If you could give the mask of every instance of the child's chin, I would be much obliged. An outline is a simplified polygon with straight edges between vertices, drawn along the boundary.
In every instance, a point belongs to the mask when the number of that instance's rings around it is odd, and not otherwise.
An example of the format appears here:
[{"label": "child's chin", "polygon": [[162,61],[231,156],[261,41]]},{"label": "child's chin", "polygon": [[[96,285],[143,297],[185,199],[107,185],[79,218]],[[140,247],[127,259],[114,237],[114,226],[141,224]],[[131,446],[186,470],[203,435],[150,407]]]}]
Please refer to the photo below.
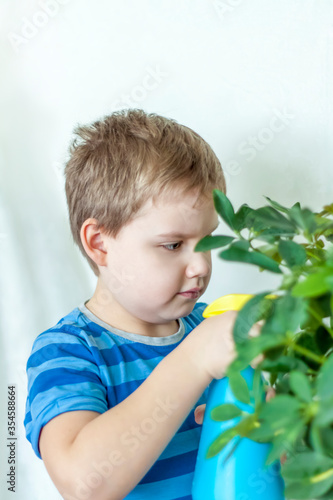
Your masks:
[{"label": "child's chin", "polygon": [[190,301],[185,305],[187,306],[183,308],[179,317],[185,317],[190,314],[193,310],[196,304],[196,301]]}]

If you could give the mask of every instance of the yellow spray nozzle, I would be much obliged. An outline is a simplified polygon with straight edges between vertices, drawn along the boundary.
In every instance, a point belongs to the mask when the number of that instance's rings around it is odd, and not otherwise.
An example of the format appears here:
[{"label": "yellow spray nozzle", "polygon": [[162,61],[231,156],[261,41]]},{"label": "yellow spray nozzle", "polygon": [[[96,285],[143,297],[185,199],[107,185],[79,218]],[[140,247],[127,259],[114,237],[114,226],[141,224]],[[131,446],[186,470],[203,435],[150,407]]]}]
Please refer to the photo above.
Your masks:
[{"label": "yellow spray nozzle", "polygon": [[[203,317],[206,318],[216,315],[221,314],[229,310],[234,310],[238,311],[254,296],[251,294],[230,294],[221,297],[217,299],[207,306],[203,313]],[[276,295],[267,295],[266,298],[273,299],[277,297]]]}]

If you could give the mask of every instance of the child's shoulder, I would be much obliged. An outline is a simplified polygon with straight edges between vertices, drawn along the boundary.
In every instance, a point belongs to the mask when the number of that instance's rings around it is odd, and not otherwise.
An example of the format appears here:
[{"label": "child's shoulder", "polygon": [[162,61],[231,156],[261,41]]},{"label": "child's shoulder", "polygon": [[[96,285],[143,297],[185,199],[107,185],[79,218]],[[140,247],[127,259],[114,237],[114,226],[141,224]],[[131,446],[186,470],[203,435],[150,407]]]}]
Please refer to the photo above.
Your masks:
[{"label": "child's shoulder", "polygon": [[102,329],[91,321],[84,315],[79,305],[70,312],[59,319],[56,323],[39,334],[34,341],[32,352],[41,348],[44,346],[64,343],[69,344],[73,343],[74,344],[88,345],[95,344],[94,338],[102,335]]}]

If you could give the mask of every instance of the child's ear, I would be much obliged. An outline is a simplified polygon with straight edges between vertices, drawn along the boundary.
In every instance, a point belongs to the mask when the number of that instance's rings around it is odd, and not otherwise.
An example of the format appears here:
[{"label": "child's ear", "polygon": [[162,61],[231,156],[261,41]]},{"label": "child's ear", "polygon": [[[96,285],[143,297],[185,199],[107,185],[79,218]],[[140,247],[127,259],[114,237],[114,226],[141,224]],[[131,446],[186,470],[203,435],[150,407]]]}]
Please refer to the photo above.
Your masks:
[{"label": "child's ear", "polygon": [[101,229],[98,229],[98,222],[96,219],[88,218],[82,225],[80,232],[80,236],[83,247],[87,254],[97,265],[102,266],[106,266],[107,262],[107,251],[102,234]]}]

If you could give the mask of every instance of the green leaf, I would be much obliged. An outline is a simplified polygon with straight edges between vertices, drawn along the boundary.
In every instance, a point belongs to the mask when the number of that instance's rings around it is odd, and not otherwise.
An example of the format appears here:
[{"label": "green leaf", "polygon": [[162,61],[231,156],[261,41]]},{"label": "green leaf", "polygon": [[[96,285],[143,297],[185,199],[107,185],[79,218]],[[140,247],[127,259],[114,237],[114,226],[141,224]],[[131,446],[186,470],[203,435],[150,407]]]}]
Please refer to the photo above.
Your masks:
[{"label": "green leaf", "polygon": [[231,229],[234,229],[234,221],[235,215],[233,207],[230,201],[224,193],[220,190],[214,189],[213,192],[213,197],[215,208],[217,212]]},{"label": "green leaf", "polygon": [[262,319],[266,319],[273,307],[271,299],[264,298],[271,293],[269,292],[264,292],[254,296],[247,302],[245,304],[239,312],[234,325],[233,334],[235,342],[239,343],[243,341],[248,338],[248,334],[253,325]]},{"label": "green leaf", "polygon": [[320,369],[317,379],[317,393],[320,399],[331,399],[333,396],[333,355],[330,356]]},{"label": "green leaf", "polygon": [[311,300],[310,303],[311,307],[316,310],[319,315],[323,318],[325,318],[331,316],[331,312],[330,303],[331,295],[332,294],[328,293],[324,295]]},{"label": "green leaf", "polygon": [[307,301],[300,298],[293,297],[289,294],[278,298],[273,301],[274,309],[263,326],[261,332],[262,335],[267,334],[284,334],[288,331],[294,332],[298,329],[300,324],[304,321],[307,316]]},{"label": "green leaf", "polygon": [[249,352],[246,352],[246,354],[243,359],[243,356],[239,355],[237,357],[229,366],[227,372],[227,376],[228,376],[232,373],[239,372],[247,368],[252,360],[253,358],[249,356]]},{"label": "green leaf", "polygon": [[332,459],[315,452],[307,452],[296,455],[290,462],[288,460],[282,468],[282,474],[286,481],[286,488],[285,492],[287,497],[297,500],[319,498],[330,489],[333,484],[333,467]]},{"label": "green leaf", "polygon": [[[267,438],[272,441],[273,446],[267,458],[267,464],[278,458],[283,451],[296,441],[299,435],[304,431],[305,425],[300,412],[302,405],[297,399],[290,395],[282,394],[275,397],[258,409],[258,419],[266,434]],[[250,436],[252,440],[260,438],[260,432],[253,431]]]},{"label": "green leaf", "polygon": [[241,415],[242,414],[242,410],[240,408],[233,404],[232,404],[227,403],[222,405],[218,406],[211,411],[211,417],[213,420],[220,421],[226,421],[232,419]]},{"label": "green leaf", "polygon": [[222,235],[208,235],[199,241],[195,248],[195,251],[200,252],[205,252],[214,249],[218,248],[223,247],[231,243],[235,238],[230,236]]},{"label": "green leaf", "polygon": [[330,292],[331,291],[333,291],[333,273],[332,275],[327,277],[326,280],[327,284],[328,284]]},{"label": "green leaf", "polygon": [[333,266],[333,245],[331,245],[331,246],[327,248],[326,257],[326,264],[331,267]]},{"label": "green leaf", "polygon": [[297,282],[297,277],[293,274],[284,274],[282,280],[282,282],[279,289],[282,290],[287,290],[289,291]]},{"label": "green leaf", "polygon": [[266,230],[267,228],[271,229],[275,229],[284,232],[295,233],[295,225],[273,207],[265,206],[267,207],[262,207],[256,210],[253,215],[254,216],[253,223],[253,230],[258,231]]},{"label": "green leaf", "polygon": [[304,265],[307,259],[307,255],[304,247],[298,244],[293,241],[287,240],[280,240],[278,246],[279,252],[281,256],[285,261],[289,267],[300,266]]},{"label": "green leaf", "polygon": [[303,435],[306,428],[304,422],[301,420],[290,422],[288,426],[276,437],[272,441],[272,447],[268,455],[266,461],[267,466],[276,460],[280,459],[281,455],[287,450],[289,450],[293,447],[299,436]]},{"label": "green leaf", "polygon": [[282,355],[275,360],[265,359],[260,363],[260,370],[267,371],[273,373],[278,373],[280,372],[285,373],[289,372],[293,370],[298,370],[304,372],[306,372],[308,369],[307,365],[302,361],[300,359]]},{"label": "green leaf", "polygon": [[268,270],[275,273],[282,274],[282,272],[277,262],[271,258],[257,251],[250,253],[250,258],[249,263],[257,265],[261,268],[264,269]]},{"label": "green leaf", "polygon": [[243,437],[247,437],[249,435],[256,424],[256,415],[252,414],[244,418],[235,426],[229,428],[220,435],[216,439],[209,448],[207,453],[206,458],[210,458],[214,456],[220,452],[231,440],[237,436],[237,439],[235,439],[233,447],[231,451],[228,456],[232,453],[240,441],[239,436]]},{"label": "green leaf", "polygon": [[331,456],[332,451],[333,447],[333,431],[332,426],[329,426],[325,425],[325,427],[320,428],[321,439],[324,444],[325,450],[325,455],[327,455]]},{"label": "green leaf", "polygon": [[238,372],[228,372],[229,382],[232,392],[237,400],[246,404],[250,404],[250,392],[247,384],[245,380],[242,375]]},{"label": "green leaf", "polygon": [[316,215],[315,216],[315,220],[317,224],[319,232],[321,233],[325,233],[327,231],[328,234],[332,233],[333,225],[333,224],[332,220],[325,218],[327,217],[323,217]]},{"label": "green leaf", "polygon": [[319,401],[318,406],[318,411],[313,422],[315,426],[320,427],[326,427],[330,426],[333,422],[333,397],[328,397],[327,399],[321,400]]},{"label": "green leaf", "polygon": [[266,245],[262,245],[256,248],[256,250],[263,254],[264,254],[272,258],[275,260],[278,258],[280,258],[280,262],[282,260],[279,255],[277,245],[267,244]]},{"label": "green leaf", "polygon": [[282,236],[288,237],[292,237],[295,235],[295,231],[290,230],[292,229],[280,228],[268,227],[266,228],[261,230],[256,234],[255,239],[257,239],[267,241],[272,243],[279,239]]},{"label": "green leaf", "polygon": [[300,418],[300,414],[301,404],[297,398],[287,394],[282,394],[276,396],[265,404],[262,407],[259,412],[259,422],[266,422],[270,424],[272,429],[281,429],[289,425]]},{"label": "green leaf", "polygon": [[[265,351],[265,357],[270,360],[275,360],[282,356],[285,351],[286,348],[285,345],[279,345],[281,346],[276,346]],[[288,345],[288,341],[284,335],[284,343],[287,343]]]},{"label": "green leaf", "polygon": [[272,442],[274,438],[275,430],[272,429],[269,423],[265,422],[266,423],[261,423],[250,432],[248,436],[251,440],[262,443],[268,442]]},{"label": "green leaf", "polygon": [[293,460],[288,461],[282,466],[281,471],[285,479],[295,480],[299,479],[310,478],[319,474],[333,467],[333,459],[315,452],[304,452],[306,453],[301,453],[291,459]]},{"label": "green leaf", "polygon": [[306,277],[304,281],[298,283],[292,290],[292,295],[296,297],[313,297],[321,295],[329,291],[330,290],[330,286],[326,279],[333,272],[328,269],[324,268],[318,272],[310,275]]},{"label": "green leaf", "polygon": [[304,373],[297,371],[293,371],[290,373],[290,377],[289,381],[291,389],[298,398],[302,401],[309,403],[312,401],[312,392],[311,387],[309,381],[307,377]]},{"label": "green leaf", "polygon": [[[305,321],[301,323],[301,329],[307,331],[315,331],[320,323],[318,321],[318,317],[320,320],[326,316],[324,313],[324,306],[326,309],[327,302],[326,300],[327,294],[321,296],[307,299],[308,301],[308,308],[309,314]],[[324,302],[321,300],[325,298]]]},{"label": "green leaf", "polygon": [[332,203],[328,205],[324,205],[324,207],[323,207],[326,212],[333,215],[333,203]]},{"label": "green leaf", "polygon": [[211,458],[215,456],[222,451],[227,444],[234,438],[237,436],[237,430],[233,427],[231,427],[218,436],[209,447],[206,456],[207,459]]},{"label": "green leaf", "polygon": [[249,215],[255,211],[246,204],[243,204],[235,214],[234,220],[233,221],[235,230],[240,231],[245,228],[247,227],[247,222]]},{"label": "green leaf", "polygon": [[321,437],[320,428],[312,421],[310,428],[309,437],[310,442],[312,449],[318,453],[323,454],[324,454],[324,450],[323,443]]},{"label": "green leaf", "polygon": [[[296,345],[300,346],[315,354],[320,358],[321,357],[321,353],[317,344],[315,338],[312,333],[304,332],[297,336]],[[317,360],[310,359],[305,355],[297,353],[297,355],[304,361],[305,361],[307,365],[317,371],[321,363],[316,361]]]},{"label": "green leaf", "polygon": [[265,399],[266,395],[264,388],[261,371],[257,368],[254,373],[253,379],[252,390],[253,397],[254,399],[255,409],[257,409]]},{"label": "green leaf", "polygon": [[[279,237],[279,235],[282,233],[275,231],[277,230],[272,230],[271,233],[267,232],[264,234],[263,232],[255,234],[255,240],[265,241],[266,242],[273,245],[274,244],[275,244]],[[283,233],[284,236],[287,236],[285,235],[287,234]],[[260,246],[259,249],[260,251]]]},{"label": "green leaf", "polygon": [[282,205],[266,196],[264,197],[267,199],[271,206],[277,210],[281,211],[285,213],[289,213],[289,209],[283,206]]},{"label": "green leaf", "polygon": [[239,354],[238,358],[233,362],[231,363],[230,368],[229,366],[230,371],[236,370],[236,367],[241,367],[242,368],[250,364],[253,359],[260,354],[265,352],[266,350],[274,348],[278,346],[285,345],[287,341],[286,337],[283,335],[271,334],[273,335],[261,335],[258,337],[252,338],[242,343],[237,345],[237,350]]},{"label": "green leaf", "polygon": [[315,340],[321,354],[326,354],[332,347],[332,338],[328,331],[322,326],[318,327],[315,333]]},{"label": "green leaf", "polygon": [[295,482],[286,483],[285,493],[286,497],[295,500],[310,500],[317,499],[330,489],[333,483],[333,478],[329,477],[329,478],[318,483],[312,484],[310,480]]},{"label": "green leaf", "polygon": [[307,249],[308,255],[308,259],[313,266],[314,268],[318,268],[318,263],[323,262],[325,259],[325,255],[326,251],[325,251],[321,248],[315,248],[308,244]]},{"label": "green leaf", "polygon": [[249,415],[242,419],[236,426],[238,435],[242,437],[248,437],[251,433],[251,432],[255,427],[257,423],[257,416],[254,414],[249,414]]},{"label": "green leaf", "polygon": [[263,254],[259,252],[255,251],[251,252],[231,244],[229,248],[221,252],[219,255],[222,259],[230,261],[234,261],[252,264],[257,265],[262,268],[271,271],[275,273],[282,273],[277,262]]},{"label": "green leaf", "polygon": [[289,217],[298,227],[304,231],[306,231],[311,234],[316,230],[317,226],[316,221],[315,214],[308,209],[302,209],[299,205],[295,204],[289,211]]},{"label": "green leaf", "polygon": [[239,249],[243,251],[248,251],[250,247],[250,242],[245,240],[237,240],[232,243],[232,248],[235,249]]}]

